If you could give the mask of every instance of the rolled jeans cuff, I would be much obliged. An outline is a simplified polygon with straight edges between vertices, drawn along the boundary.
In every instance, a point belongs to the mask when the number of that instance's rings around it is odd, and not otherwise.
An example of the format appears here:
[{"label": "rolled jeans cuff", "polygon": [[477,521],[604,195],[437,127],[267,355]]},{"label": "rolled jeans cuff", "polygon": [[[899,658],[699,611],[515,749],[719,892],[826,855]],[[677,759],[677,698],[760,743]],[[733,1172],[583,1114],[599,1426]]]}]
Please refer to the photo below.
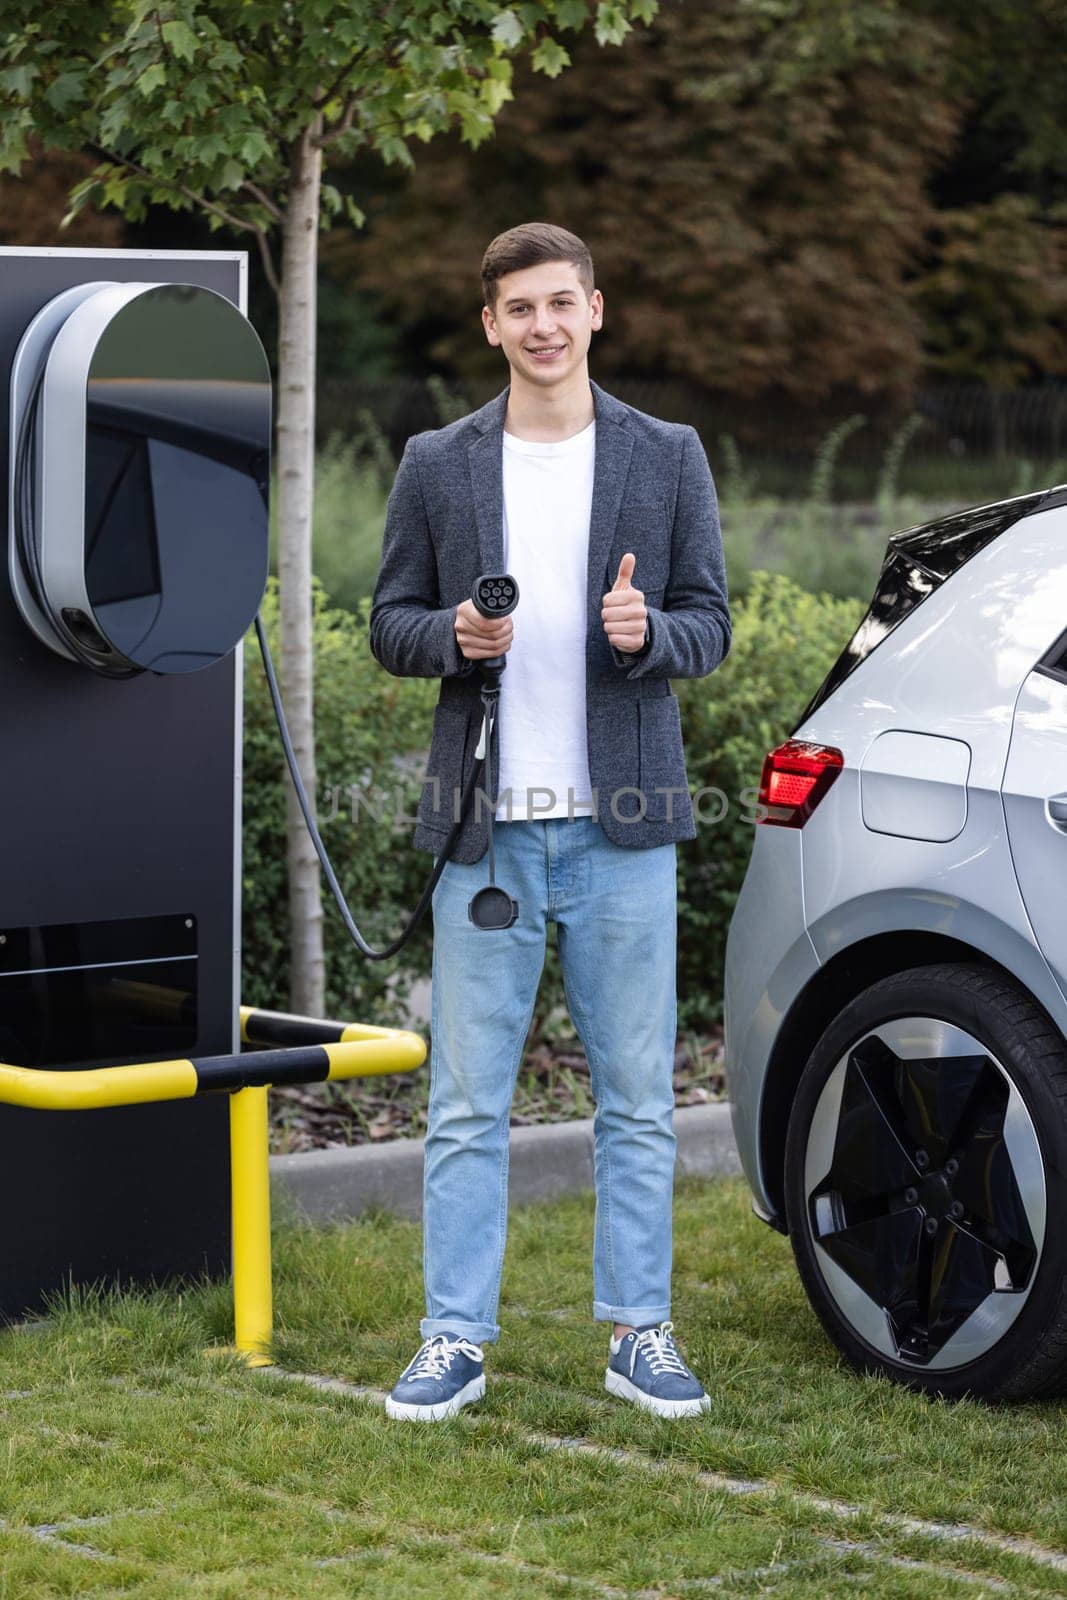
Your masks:
[{"label": "rolled jeans cuff", "polygon": [[501,1331],[499,1325],[486,1323],[466,1322],[457,1319],[424,1317],[420,1324],[420,1335],[424,1340],[441,1333],[455,1334],[477,1344],[492,1344],[497,1342]]},{"label": "rolled jeans cuff", "polygon": [[623,1306],[594,1301],[593,1306],[594,1320],[606,1321],[638,1327],[670,1320],[670,1304],[646,1307]]}]

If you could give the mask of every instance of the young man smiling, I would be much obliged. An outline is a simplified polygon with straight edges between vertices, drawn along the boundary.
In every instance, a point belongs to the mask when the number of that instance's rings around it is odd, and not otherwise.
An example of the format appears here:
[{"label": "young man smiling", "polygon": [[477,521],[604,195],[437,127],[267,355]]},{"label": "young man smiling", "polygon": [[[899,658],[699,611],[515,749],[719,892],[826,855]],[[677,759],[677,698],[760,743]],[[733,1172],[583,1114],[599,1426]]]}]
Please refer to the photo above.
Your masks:
[{"label": "young man smiling", "polygon": [[[439,1421],[484,1394],[484,1344],[494,1342],[506,1227],[509,1108],[543,970],[547,923],[554,920],[568,1005],[589,1060],[594,1100],[594,1318],[613,1324],[605,1382],[610,1392],[664,1416],[696,1415],[709,1401],[675,1345],[670,1318],[673,1070],[676,1029],[676,842],[696,836],[672,677],[706,676],[729,650],[731,629],[715,491],[703,449],[693,428],[659,421],[623,404],[589,379],[587,352],[605,317],[588,247],[566,229],[535,221],[494,238],[482,258],[484,336],[508,361],[509,387],[474,415],[409,440],[390,496],[381,568],[370,615],[371,651],[390,672],[442,679],[414,844],[439,854],[482,727],[477,662],[505,654],[498,717],[499,753],[483,780],[493,813],[496,876],[520,907],[509,929],[474,926],[467,905],[486,879],[487,805],[470,806],[433,896],[432,1073],[425,1160],[423,1342],[387,1400],[390,1417]],[[487,620],[469,599],[476,576],[507,571],[517,579],[520,599],[513,617]]]}]

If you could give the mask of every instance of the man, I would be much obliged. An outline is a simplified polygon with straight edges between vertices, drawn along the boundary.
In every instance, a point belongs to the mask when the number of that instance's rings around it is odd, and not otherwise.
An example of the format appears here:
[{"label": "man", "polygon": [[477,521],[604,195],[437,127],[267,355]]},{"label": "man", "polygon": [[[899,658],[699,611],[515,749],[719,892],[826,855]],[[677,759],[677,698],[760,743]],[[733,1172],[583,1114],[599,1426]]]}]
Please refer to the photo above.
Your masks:
[{"label": "man", "polygon": [[[509,1108],[543,968],[548,920],[555,920],[568,1006],[589,1060],[595,1101],[594,1318],[613,1324],[605,1383],[610,1392],[664,1416],[697,1414],[709,1400],[677,1350],[670,1320],[673,1069],[676,1034],[676,841],[696,837],[672,677],[710,674],[730,648],[731,629],[715,491],[701,443],[692,427],[664,423],[623,404],[588,379],[588,349],[605,313],[589,250],[575,234],[540,221],[513,228],[493,239],[482,260],[484,334],[509,362],[510,386],[475,414],[408,441],[389,500],[381,569],[370,616],[370,649],[393,674],[442,678],[414,844],[440,854],[483,726],[478,662],[503,654],[497,760],[487,763],[483,803],[470,806],[433,895],[432,1074],[425,1161],[423,1343],[386,1402],[389,1416],[439,1421],[484,1394],[484,1343],[493,1343],[506,1227]],[[519,903],[519,915],[508,929],[476,927],[467,913],[472,895],[485,884],[490,805],[497,880]],[[507,571],[517,580],[520,601],[512,617],[485,619],[469,599],[477,576]]]}]

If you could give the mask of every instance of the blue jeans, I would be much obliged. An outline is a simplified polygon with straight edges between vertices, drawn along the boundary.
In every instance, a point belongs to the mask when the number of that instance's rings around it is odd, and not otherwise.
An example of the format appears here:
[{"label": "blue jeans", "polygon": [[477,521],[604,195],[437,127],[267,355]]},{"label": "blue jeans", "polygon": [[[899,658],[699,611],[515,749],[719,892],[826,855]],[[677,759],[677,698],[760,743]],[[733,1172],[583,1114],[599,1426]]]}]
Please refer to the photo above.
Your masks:
[{"label": "blue jeans", "polygon": [[482,1344],[500,1337],[496,1317],[506,1235],[509,1111],[545,960],[547,921],[555,921],[568,1008],[589,1060],[594,1101],[594,1164],[596,1195],[593,1314],[595,1319],[640,1325],[669,1318],[675,1137],[672,1129],[676,1002],[676,845],[631,850],[610,842],[598,822],[589,816],[499,823],[494,830],[497,882],[519,901],[519,917],[508,930],[479,930],[468,918],[468,901],[488,880],[488,855],[475,864],[447,863],[433,893],[431,1088],[424,1175],[424,1265],[427,1314],[420,1325],[423,1339],[447,1329]]}]

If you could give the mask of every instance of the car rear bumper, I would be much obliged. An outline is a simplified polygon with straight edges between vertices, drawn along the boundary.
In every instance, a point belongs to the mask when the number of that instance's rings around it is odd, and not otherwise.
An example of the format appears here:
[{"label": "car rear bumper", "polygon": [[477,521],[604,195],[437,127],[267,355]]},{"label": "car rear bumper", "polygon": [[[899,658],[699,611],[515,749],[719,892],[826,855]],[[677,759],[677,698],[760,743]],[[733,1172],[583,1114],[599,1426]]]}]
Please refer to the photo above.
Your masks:
[{"label": "car rear bumper", "polygon": [[756,1215],[775,1224],[778,1220],[764,1180],[760,1155],[760,1116],[769,1061],[783,1021],[794,999],[821,965],[805,927],[801,835],[797,829],[757,825],[751,858],[730,926],[726,949],[724,995],[725,1057],[734,1133],[742,1168],[752,1190]]}]

